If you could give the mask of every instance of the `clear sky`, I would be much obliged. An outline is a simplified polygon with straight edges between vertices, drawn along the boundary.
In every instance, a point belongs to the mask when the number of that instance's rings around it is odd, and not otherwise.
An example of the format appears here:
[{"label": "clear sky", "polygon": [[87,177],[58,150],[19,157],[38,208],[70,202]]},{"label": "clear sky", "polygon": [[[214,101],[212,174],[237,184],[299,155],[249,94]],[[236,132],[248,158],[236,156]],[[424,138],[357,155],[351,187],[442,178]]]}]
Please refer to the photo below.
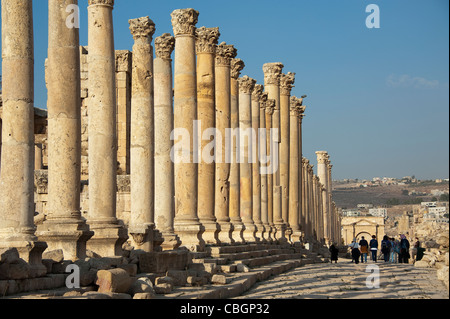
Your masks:
[{"label": "clear sky", "polygon": [[[449,178],[449,2],[445,0],[264,0],[217,1],[197,0],[116,0],[114,12],[115,44],[117,49],[131,50],[133,42],[128,26],[128,19],[148,16],[155,22],[157,30],[155,37],[167,32],[173,33],[169,14],[177,8],[194,8],[200,12],[198,26],[219,27],[222,35],[220,39],[238,48],[238,57],[244,60],[246,67],[242,73],[256,79],[258,83],[263,84],[262,64],[269,62],[282,62],[285,66],[284,72],[295,72],[297,76],[293,96],[309,95],[305,102],[308,107],[303,127],[303,143],[304,155],[316,164],[315,150],[327,150],[331,156],[334,179],[415,176],[420,179]],[[44,79],[44,61],[47,55],[47,0],[34,0],[35,47],[35,107],[46,108],[46,91]],[[366,28],[366,7],[370,4],[377,4],[380,10],[380,29]],[[87,45],[87,0],[80,0],[81,16],[80,39],[82,45]]]}]

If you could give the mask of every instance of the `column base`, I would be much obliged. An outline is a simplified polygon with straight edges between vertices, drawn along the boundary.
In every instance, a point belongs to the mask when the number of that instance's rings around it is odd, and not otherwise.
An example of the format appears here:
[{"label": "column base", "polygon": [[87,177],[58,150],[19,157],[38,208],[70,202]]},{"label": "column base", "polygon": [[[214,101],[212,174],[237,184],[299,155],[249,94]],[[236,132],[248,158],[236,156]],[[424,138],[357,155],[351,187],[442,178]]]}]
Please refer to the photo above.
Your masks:
[{"label": "column base", "polygon": [[36,234],[38,236],[39,240],[47,243],[49,251],[53,250],[62,249],[64,253],[64,259],[74,261],[78,259],[84,259],[86,256],[86,243],[94,234],[84,220],[56,219],[50,219],[45,221],[42,225],[39,225]]},{"label": "column base", "polygon": [[232,236],[232,235],[234,228],[230,221],[222,222],[218,222],[220,230],[218,234],[218,238],[221,244],[234,244],[235,242]]},{"label": "column base", "polygon": [[275,222],[276,233],[275,237],[278,243],[287,243],[287,239],[285,234],[286,232],[286,226],[285,224],[281,222],[277,222],[276,224]]},{"label": "column base", "polygon": [[157,252],[162,250],[161,246],[164,240],[161,233],[157,230],[156,230],[152,224],[137,226],[130,226],[128,231],[131,236],[131,244],[136,248],[134,249],[142,250],[146,252]]},{"label": "column base", "polygon": [[16,248],[19,254],[19,257],[29,264],[30,268],[28,274],[29,278],[36,278],[44,276],[47,274],[47,269],[42,263],[42,254],[47,248],[47,243],[40,241],[36,241],[20,240],[20,235],[15,238],[11,238],[7,240],[0,239],[0,248]]},{"label": "column base", "polygon": [[181,241],[179,237],[172,231],[162,231],[163,242],[161,245],[162,250],[164,251],[168,251],[177,249],[181,245]]},{"label": "column base", "polygon": [[273,241],[273,237],[272,239],[271,234],[272,230],[270,224],[266,223],[267,224],[263,224],[265,230],[264,235],[264,239],[266,243],[272,243]]},{"label": "column base", "polygon": [[203,252],[205,248],[205,242],[202,236],[205,230],[202,224],[198,222],[193,221],[189,222],[175,219],[174,224],[174,228],[175,232],[179,237],[181,241],[181,246],[186,247],[189,251],[196,252]]},{"label": "column base", "polygon": [[298,243],[302,242],[302,234],[300,230],[296,230],[291,228],[290,231],[289,239],[292,244]]},{"label": "column base", "polygon": [[202,236],[204,241],[205,241],[205,244],[220,244],[220,240],[219,240],[218,236],[220,229],[219,225],[213,220],[204,220],[200,219],[200,223],[204,226],[204,232]]},{"label": "column base", "polygon": [[233,226],[233,230],[231,235],[233,240],[235,244],[245,244],[244,232],[245,228],[244,224],[239,220],[233,221],[233,219],[232,218],[231,222]]},{"label": "column base", "polygon": [[101,223],[99,224],[94,222],[90,224],[91,231],[94,231],[94,235],[87,243],[86,248],[103,257],[122,256],[123,252],[122,246],[128,238],[127,230],[121,225],[117,224],[105,224]]},{"label": "column base", "polygon": [[256,227],[257,228],[255,236],[256,236],[257,240],[257,242],[264,243],[266,242],[265,235],[265,228],[263,224],[262,223],[259,223],[255,224]]},{"label": "column base", "polygon": [[246,243],[255,243],[259,241],[259,238],[256,237],[257,228],[255,224],[251,223],[245,223],[244,221],[244,229],[243,236]]}]

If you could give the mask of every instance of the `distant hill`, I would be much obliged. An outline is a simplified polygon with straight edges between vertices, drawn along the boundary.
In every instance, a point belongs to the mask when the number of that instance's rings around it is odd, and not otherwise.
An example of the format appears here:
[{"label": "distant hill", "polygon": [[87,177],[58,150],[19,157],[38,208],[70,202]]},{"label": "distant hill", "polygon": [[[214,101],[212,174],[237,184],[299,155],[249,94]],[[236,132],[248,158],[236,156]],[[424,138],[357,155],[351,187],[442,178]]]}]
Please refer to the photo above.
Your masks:
[{"label": "distant hill", "polygon": [[[415,202],[419,203],[423,201],[431,201],[435,196],[438,200],[440,196],[431,195],[431,191],[437,190],[449,192],[449,183],[437,183],[430,181],[403,185],[385,185],[365,187],[361,187],[360,184],[353,183],[353,184],[338,182],[333,182],[333,199],[339,208],[356,208],[358,204],[372,204],[375,206],[380,206],[392,204],[411,204]],[[419,193],[425,193],[428,195],[407,195],[412,192]]]}]

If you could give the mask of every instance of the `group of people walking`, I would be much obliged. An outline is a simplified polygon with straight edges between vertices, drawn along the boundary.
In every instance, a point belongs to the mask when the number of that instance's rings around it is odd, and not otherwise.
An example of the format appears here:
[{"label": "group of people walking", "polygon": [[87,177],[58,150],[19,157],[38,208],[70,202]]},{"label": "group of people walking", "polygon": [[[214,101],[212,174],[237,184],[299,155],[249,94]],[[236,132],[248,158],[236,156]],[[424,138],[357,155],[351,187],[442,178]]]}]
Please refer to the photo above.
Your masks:
[{"label": "group of people walking", "polygon": [[[405,235],[401,234],[398,239],[385,235],[380,243],[378,241],[374,234],[368,242],[363,235],[358,243],[356,237],[349,246],[351,250],[352,261],[359,265],[359,262],[363,263],[367,263],[369,255],[373,262],[376,262],[380,256],[385,262],[398,263],[409,263],[409,259],[420,260],[420,255],[422,251],[420,247],[420,242],[417,237],[410,254],[410,242]],[[337,262],[338,258],[338,250],[335,245],[330,245],[331,261]]]},{"label": "group of people walking", "polygon": [[[410,242],[403,233],[398,239],[385,235],[380,244],[374,234],[369,243],[363,236],[359,242],[357,242],[356,237],[350,245],[353,263],[354,261],[357,265],[361,261],[362,263],[367,262],[367,258],[370,252],[371,259],[373,262],[377,262],[378,256],[382,256],[384,262],[399,263],[404,263],[408,264],[411,257],[410,250]],[[417,241],[414,246],[414,248],[419,248],[421,242]]]}]

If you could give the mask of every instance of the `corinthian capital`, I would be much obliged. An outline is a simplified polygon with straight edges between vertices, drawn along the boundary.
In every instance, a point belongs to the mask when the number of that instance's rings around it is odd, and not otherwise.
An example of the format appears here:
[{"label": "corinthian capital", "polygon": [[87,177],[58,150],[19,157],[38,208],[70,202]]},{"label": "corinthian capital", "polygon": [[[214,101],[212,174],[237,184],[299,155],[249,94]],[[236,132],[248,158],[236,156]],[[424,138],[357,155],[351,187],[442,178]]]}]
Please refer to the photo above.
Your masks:
[{"label": "corinthian capital", "polygon": [[172,12],[171,15],[172,20],[171,20],[174,32],[175,37],[180,36],[186,35],[191,36],[195,36],[195,32],[196,28],[195,26],[198,21],[199,12],[191,8],[186,9],[178,9]]},{"label": "corinthian capital", "polygon": [[265,111],[267,104],[268,98],[268,94],[267,92],[263,92],[260,97],[260,109],[264,109]]},{"label": "corinthian capital", "polygon": [[172,35],[168,33],[165,33],[159,37],[155,38],[155,52],[157,57],[159,58],[166,59],[170,59],[172,53],[174,49],[175,43],[175,39]]},{"label": "corinthian capital", "polygon": [[238,58],[235,58],[231,60],[231,77],[234,79],[238,79],[240,75],[242,70],[245,68],[245,64],[244,61]]},{"label": "corinthian capital", "polygon": [[232,45],[228,45],[224,42],[223,42],[217,46],[216,51],[216,64],[220,66],[230,66],[231,60],[237,56],[237,49]]},{"label": "corinthian capital", "polygon": [[218,27],[212,28],[207,28],[203,26],[203,27],[196,29],[196,49],[197,53],[210,53],[214,54],[216,51],[216,49],[220,35],[219,29]]},{"label": "corinthian capital", "polygon": [[238,79],[240,93],[241,92],[245,94],[252,94],[253,91],[256,83],[256,80],[246,76],[243,77]]},{"label": "corinthian capital", "polygon": [[256,102],[261,102],[262,95],[264,91],[264,86],[260,84],[255,84],[255,86],[252,93],[252,100]]},{"label": "corinthian capital", "polygon": [[268,63],[263,65],[263,69],[265,81],[265,85],[279,85],[280,83],[280,79],[284,65],[281,63]]},{"label": "corinthian capital", "polygon": [[290,95],[291,93],[291,91],[294,86],[293,84],[295,83],[295,73],[290,72],[286,74],[281,74],[280,79],[280,94],[283,95]]},{"label": "corinthian capital", "polygon": [[274,115],[273,114],[275,110],[276,104],[276,100],[272,99],[268,99],[265,104],[266,106],[266,113],[270,115]]},{"label": "corinthian capital", "polygon": [[143,17],[129,20],[129,24],[130,26],[129,28],[133,37],[135,41],[139,39],[143,39],[149,42],[150,43],[154,34],[156,29],[155,27],[155,23],[147,16],[148,17]]},{"label": "corinthian capital", "polygon": [[325,151],[318,151],[317,153],[316,151],[317,158],[317,162],[320,164],[327,164],[328,158],[328,153]]},{"label": "corinthian capital", "polygon": [[88,3],[89,6],[94,5],[101,5],[113,7],[114,5],[114,0],[89,0]]}]

